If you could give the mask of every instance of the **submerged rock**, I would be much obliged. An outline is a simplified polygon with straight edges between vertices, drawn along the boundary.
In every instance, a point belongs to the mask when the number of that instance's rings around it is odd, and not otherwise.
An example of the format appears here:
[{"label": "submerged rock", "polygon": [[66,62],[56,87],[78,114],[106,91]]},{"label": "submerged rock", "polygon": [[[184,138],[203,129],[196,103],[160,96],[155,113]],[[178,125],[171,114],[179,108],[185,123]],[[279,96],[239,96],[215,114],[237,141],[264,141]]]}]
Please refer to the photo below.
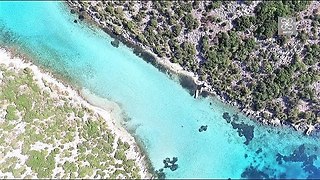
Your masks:
[{"label": "submerged rock", "polygon": [[179,160],[178,159],[177,157],[173,157],[172,161],[169,162],[173,164],[175,163]]},{"label": "submerged rock", "polygon": [[166,161],[164,164],[164,168],[169,168],[170,166]]},{"label": "submerged rock", "polygon": [[74,19],[74,23],[77,23],[79,21],[75,20]]},{"label": "submerged rock", "polygon": [[111,41],[111,45],[117,48],[119,47],[119,42],[120,44],[119,40],[115,39],[116,40]]},{"label": "submerged rock", "polygon": [[223,114],[223,118],[229,123],[231,122],[231,117],[228,112],[224,112]]},{"label": "submerged rock", "polygon": [[77,12],[73,9],[71,9],[70,12],[71,14],[75,14]]},{"label": "submerged rock", "polygon": [[313,179],[320,176],[320,168],[315,165],[315,162],[318,158],[317,152],[315,151],[312,151],[312,149],[314,150],[314,148],[310,147],[308,147],[304,144],[302,144],[290,154],[288,155],[283,155],[279,153],[276,156],[276,160],[280,165],[284,163],[290,162],[294,162],[295,163],[299,162],[303,164],[303,170],[310,175],[308,177],[307,179]]},{"label": "submerged rock", "polygon": [[203,126],[203,125],[199,128],[199,132],[206,131],[208,126],[207,125]]},{"label": "submerged rock", "polygon": [[239,120],[239,118],[238,114],[234,114],[233,117],[234,122],[235,121]]},{"label": "submerged rock", "polygon": [[78,17],[80,21],[81,19],[81,22],[84,18],[84,16],[83,15],[79,15]]},{"label": "submerged rock", "polygon": [[254,135],[254,126],[252,125],[248,125],[242,122],[241,124],[235,123],[236,122],[231,122],[231,124],[233,128],[233,129],[237,129],[238,134],[241,138],[243,135],[246,139],[247,140],[243,143],[246,145],[248,145],[251,140],[253,139]]},{"label": "submerged rock", "polygon": [[173,157],[171,162],[170,158],[166,158],[163,160],[164,166],[164,168],[170,168],[171,171],[175,171],[178,167],[178,164],[174,164],[178,161],[178,158],[177,157]]},{"label": "submerged rock", "polygon": [[155,173],[158,179],[165,179],[166,177],[165,173],[163,172],[163,168],[160,169],[155,171]]},{"label": "submerged rock", "polygon": [[172,171],[176,171],[174,170],[178,169],[178,164],[175,164],[171,165],[170,170]]},{"label": "submerged rock", "polygon": [[170,163],[170,158],[165,158],[163,161],[163,163]]},{"label": "submerged rock", "polygon": [[254,153],[258,154],[262,152],[262,148],[260,148]]},{"label": "submerged rock", "polygon": [[241,175],[242,178],[255,179],[269,179],[269,176],[265,173],[252,166],[248,166],[250,167],[247,167],[243,173]]}]

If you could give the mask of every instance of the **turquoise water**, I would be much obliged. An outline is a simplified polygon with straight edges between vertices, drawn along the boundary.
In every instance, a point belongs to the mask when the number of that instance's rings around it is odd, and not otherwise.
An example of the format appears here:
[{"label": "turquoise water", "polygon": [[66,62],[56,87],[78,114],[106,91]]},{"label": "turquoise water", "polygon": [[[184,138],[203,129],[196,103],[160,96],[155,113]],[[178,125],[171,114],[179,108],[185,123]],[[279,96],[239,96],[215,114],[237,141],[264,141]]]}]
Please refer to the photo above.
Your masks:
[{"label": "turquoise water", "polygon": [[[52,2],[0,2],[0,40],[1,46],[13,46],[33,56],[35,62],[54,72],[66,77],[101,97],[109,99],[118,103],[130,119],[126,124],[129,130],[135,129],[135,134],[144,144],[146,150],[155,169],[164,168],[163,160],[167,157],[178,157],[178,170],[172,171],[167,168],[163,170],[168,178],[218,178],[262,177],[293,178],[320,177],[320,158],[319,140],[311,137],[305,137],[299,133],[289,129],[271,128],[260,126],[239,114],[239,118],[231,118],[229,122],[221,116],[227,111],[231,117],[237,112],[221,103],[207,98],[195,99],[176,82],[163,73],[133,54],[132,50],[122,45],[118,48],[112,47],[110,43],[112,39],[103,32],[82,23],[73,23],[75,16],[71,15],[62,3]],[[203,125],[207,125],[207,131],[199,132],[198,128]],[[245,136],[240,136],[243,129]]]}]

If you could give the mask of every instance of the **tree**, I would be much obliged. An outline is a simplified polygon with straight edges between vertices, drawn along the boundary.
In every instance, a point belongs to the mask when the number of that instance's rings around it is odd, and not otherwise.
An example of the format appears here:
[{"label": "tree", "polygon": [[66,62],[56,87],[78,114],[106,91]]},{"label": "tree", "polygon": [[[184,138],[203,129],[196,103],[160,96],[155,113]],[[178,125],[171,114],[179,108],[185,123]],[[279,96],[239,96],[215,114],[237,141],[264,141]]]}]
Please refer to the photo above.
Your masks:
[{"label": "tree", "polygon": [[151,23],[149,24],[153,27],[157,27],[158,23],[155,17],[152,17],[149,22]]},{"label": "tree", "polygon": [[240,16],[233,20],[234,28],[238,31],[243,31],[249,29],[254,23],[255,25],[255,17],[249,16]]},{"label": "tree", "polygon": [[189,14],[186,14],[183,18],[185,25],[186,28],[189,32],[197,28],[198,28],[199,24],[198,20],[197,19],[193,17],[191,13],[187,13]]},{"label": "tree", "polygon": [[255,50],[256,44],[256,42],[254,38],[249,38],[245,40],[244,41],[246,50],[249,52],[251,52],[254,48]]},{"label": "tree", "polygon": [[299,111],[296,107],[290,110],[289,111],[289,115],[288,116],[290,117],[288,117],[291,122],[295,122],[299,119],[298,118]]},{"label": "tree", "polygon": [[180,24],[178,24],[173,26],[172,25],[172,30],[173,34],[175,37],[179,36],[180,33],[182,28]]},{"label": "tree", "polygon": [[277,23],[278,17],[284,17],[288,16],[293,15],[293,13],[300,11],[306,7],[309,3],[310,2],[300,2],[302,3],[287,1],[271,1],[267,2],[261,2],[257,5],[255,9],[255,13],[257,18],[256,23],[257,29],[254,36],[258,37],[269,38],[273,36],[277,31]]},{"label": "tree", "polygon": [[180,7],[184,12],[191,13],[192,8],[193,8],[191,4],[192,3],[187,2],[182,4],[181,5]]}]

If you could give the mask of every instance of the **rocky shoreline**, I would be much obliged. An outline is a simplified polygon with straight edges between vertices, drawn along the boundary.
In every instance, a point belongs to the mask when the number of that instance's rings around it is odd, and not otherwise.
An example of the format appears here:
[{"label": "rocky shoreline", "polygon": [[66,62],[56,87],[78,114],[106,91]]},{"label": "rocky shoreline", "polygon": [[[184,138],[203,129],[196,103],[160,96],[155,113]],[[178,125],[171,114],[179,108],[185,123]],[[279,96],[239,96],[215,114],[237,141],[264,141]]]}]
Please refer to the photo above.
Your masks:
[{"label": "rocky shoreline", "polygon": [[276,126],[282,126],[291,127],[298,131],[304,132],[307,135],[315,135],[319,134],[320,130],[319,124],[315,125],[307,124],[305,122],[299,123],[294,124],[286,121],[280,121],[278,118],[269,120],[262,117],[260,112],[256,112],[251,109],[247,108],[240,104],[235,101],[232,101],[226,96],[217,89],[215,89],[210,85],[207,82],[199,80],[199,76],[191,72],[185,70],[178,64],[170,62],[168,58],[164,57],[160,58],[148,47],[137,41],[138,40],[133,38],[125,31],[121,34],[117,33],[113,26],[112,22],[107,22],[111,25],[107,25],[106,22],[101,22],[100,20],[95,17],[95,12],[89,9],[85,9],[81,4],[75,1],[67,1],[66,3],[70,8],[70,13],[77,13],[80,20],[84,18],[87,22],[92,23],[98,26],[105,32],[113,38],[117,39],[128,47],[133,49],[133,52],[147,62],[151,63],[161,71],[166,73],[178,75],[180,83],[184,88],[188,89],[191,95],[195,96],[200,95],[204,97],[210,95],[216,98],[225,103],[235,107],[249,118],[254,120],[265,125]]}]

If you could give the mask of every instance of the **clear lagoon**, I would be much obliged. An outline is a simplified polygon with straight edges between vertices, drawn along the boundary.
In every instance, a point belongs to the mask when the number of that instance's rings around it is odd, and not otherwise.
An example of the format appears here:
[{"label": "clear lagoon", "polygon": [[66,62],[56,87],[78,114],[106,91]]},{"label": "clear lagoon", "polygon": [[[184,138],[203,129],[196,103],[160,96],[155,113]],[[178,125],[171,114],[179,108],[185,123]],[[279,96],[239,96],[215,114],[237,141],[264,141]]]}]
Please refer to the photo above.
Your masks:
[{"label": "clear lagoon", "polygon": [[[320,178],[320,154],[319,139],[312,137],[305,137],[300,133],[288,128],[274,128],[262,126],[239,114],[238,118],[233,116],[237,112],[226,105],[208,98],[195,99],[177,82],[151,65],[135,55],[132,50],[121,44],[119,48],[113,47],[110,43],[113,39],[102,31],[86,24],[73,22],[77,17],[71,13],[62,2],[0,2],[0,46],[14,47],[20,51],[28,54],[34,58],[34,63],[38,64],[55,73],[68,78],[79,86],[89,90],[99,96],[118,103],[129,119],[126,123],[126,129],[134,131],[134,135],[141,140],[154,168],[159,169],[164,167],[163,160],[167,157],[178,157],[178,170],[172,171],[168,168],[163,169],[168,178],[299,178]],[[199,133],[199,127],[207,124],[207,130]],[[224,112],[229,113],[230,119],[222,118]]]}]

